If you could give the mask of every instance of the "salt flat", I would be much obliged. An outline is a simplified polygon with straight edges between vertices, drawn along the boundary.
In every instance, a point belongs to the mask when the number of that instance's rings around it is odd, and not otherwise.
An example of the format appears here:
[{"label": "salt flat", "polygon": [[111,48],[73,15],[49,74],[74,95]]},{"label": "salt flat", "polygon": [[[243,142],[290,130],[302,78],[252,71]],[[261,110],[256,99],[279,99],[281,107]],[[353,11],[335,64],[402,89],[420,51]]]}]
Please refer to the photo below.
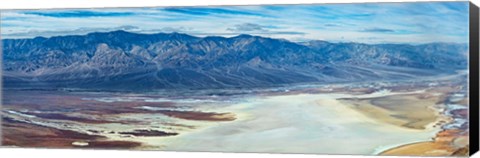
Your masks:
[{"label": "salt flat", "polygon": [[[354,97],[351,95],[330,93],[332,94],[299,94],[276,96],[253,97],[248,99],[244,102],[229,106],[225,110],[238,114],[238,120],[220,123],[174,137],[167,137],[146,143],[157,146],[161,146],[165,150],[188,151],[249,152],[303,153],[359,154],[375,154],[396,144],[403,144],[430,140],[440,130],[435,128],[429,128],[422,130],[405,128],[373,119],[341,103],[336,99]],[[387,92],[382,94],[375,93],[363,95],[356,95],[356,98],[395,95]]]},{"label": "salt flat", "polygon": [[[334,89],[330,88],[306,87],[292,91],[268,91],[219,96],[203,95],[183,97],[165,97],[161,95],[145,94],[98,94],[84,93],[30,95],[23,92],[8,96],[9,100],[5,115],[10,121],[5,128],[12,138],[10,145],[26,146],[31,141],[22,137],[13,137],[17,131],[21,130],[27,134],[38,135],[25,126],[32,126],[36,128],[63,131],[64,135],[57,135],[63,144],[47,144],[56,147],[91,148],[121,148],[141,150],[244,152],[295,153],[320,154],[353,154],[376,155],[388,150],[408,144],[432,141],[442,129],[444,123],[448,122],[442,114],[443,106],[442,99],[447,92],[421,87],[413,89],[392,91],[388,88],[362,89],[356,91],[347,85]],[[23,96],[31,97],[36,96],[42,108],[33,103],[22,101]],[[83,137],[73,139],[68,135],[79,135]],[[69,100],[55,99],[61,97]],[[410,114],[410,110],[418,112]],[[62,112],[63,108],[70,111]],[[19,124],[23,127],[12,126]]]}]

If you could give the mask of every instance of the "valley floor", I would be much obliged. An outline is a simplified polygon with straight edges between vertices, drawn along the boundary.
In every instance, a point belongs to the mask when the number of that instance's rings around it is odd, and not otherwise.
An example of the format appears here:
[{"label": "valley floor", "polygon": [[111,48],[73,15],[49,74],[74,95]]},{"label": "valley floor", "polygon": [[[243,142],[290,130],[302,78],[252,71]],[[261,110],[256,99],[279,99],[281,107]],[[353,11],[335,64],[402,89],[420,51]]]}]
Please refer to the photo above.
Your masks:
[{"label": "valley floor", "polygon": [[318,154],[411,155],[433,156],[464,155],[468,153],[468,99],[465,82],[460,82],[456,79],[418,81],[395,83],[374,83],[303,86],[262,90],[245,90],[221,94],[184,92],[185,95],[174,95],[167,93],[129,93],[62,91],[4,90],[2,113],[2,145],[16,147],[77,148],[195,151],[239,152],[296,153]]}]

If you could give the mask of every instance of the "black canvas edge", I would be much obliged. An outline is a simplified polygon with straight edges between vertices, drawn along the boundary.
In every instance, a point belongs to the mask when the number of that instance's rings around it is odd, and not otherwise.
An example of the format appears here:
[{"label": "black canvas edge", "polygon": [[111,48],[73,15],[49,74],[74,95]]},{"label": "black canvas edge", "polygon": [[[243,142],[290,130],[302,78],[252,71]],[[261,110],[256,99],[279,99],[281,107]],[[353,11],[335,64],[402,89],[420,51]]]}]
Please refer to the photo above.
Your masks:
[{"label": "black canvas edge", "polygon": [[469,70],[469,128],[470,132],[469,141],[469,152],[470,156],[478,152],[479,148],[479,134],[480,136],[479,129],[479,97],[479,62],[479,9],[474,3],[470,2],[469,9]]}]

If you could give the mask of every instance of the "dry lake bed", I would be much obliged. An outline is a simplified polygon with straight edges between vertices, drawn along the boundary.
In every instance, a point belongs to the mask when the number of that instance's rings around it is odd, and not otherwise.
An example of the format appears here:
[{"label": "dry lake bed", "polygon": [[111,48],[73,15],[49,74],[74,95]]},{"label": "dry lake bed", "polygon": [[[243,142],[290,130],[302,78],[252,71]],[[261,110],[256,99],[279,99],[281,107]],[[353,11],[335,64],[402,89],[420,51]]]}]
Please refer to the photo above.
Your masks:
[{"label": "dry lake bed", "polygon": [[455,77],[441,79],[417,81],[319,85],[302,85],[274,88],[254,89],[202,90],[185,90],[149,92],[108,92],[67,89],[56,90],[20,89],[3,89],[2,121],[2,146],[20,147],[83,148],[192,151],[249,152],[328,154],[409,155],[443,156],[448,155],[464,155],[468,153],[468,100],[466,82]]}]

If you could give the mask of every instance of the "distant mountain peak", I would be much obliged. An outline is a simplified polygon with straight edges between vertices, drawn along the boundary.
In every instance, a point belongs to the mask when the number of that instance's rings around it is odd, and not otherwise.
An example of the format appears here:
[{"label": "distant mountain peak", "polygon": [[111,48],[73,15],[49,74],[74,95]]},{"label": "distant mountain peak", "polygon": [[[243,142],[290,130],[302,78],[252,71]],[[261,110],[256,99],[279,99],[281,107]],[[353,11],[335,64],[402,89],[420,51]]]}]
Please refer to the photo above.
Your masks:
[{"label": "distant mountain peak", "polygon": [[109,33],[116,34],[129,34],[133,32],[129,32],[125,30],[114,30],[116,31],[112,31]]},{"label": "distant mountain peak", "polygon": [[122,35],[131,34],[135,34],[137,33],[130,32],[123,30],[114,30],[116,31],[102,32],[93,32],[86,34],[89,35],[111,35],[115,36]]},{"label": "distant mountain peak", "polygon": [[256,36],[248,34],[240,34],[231,38],[247,38],[258,37],[260,36]]},{"label": "distant mountain peak", "polygon": [[194,39],[199,37],[192,36],[184,33],[175,32],[171,32],[173,33],[166,33],[170,38],[181,39]]}]

